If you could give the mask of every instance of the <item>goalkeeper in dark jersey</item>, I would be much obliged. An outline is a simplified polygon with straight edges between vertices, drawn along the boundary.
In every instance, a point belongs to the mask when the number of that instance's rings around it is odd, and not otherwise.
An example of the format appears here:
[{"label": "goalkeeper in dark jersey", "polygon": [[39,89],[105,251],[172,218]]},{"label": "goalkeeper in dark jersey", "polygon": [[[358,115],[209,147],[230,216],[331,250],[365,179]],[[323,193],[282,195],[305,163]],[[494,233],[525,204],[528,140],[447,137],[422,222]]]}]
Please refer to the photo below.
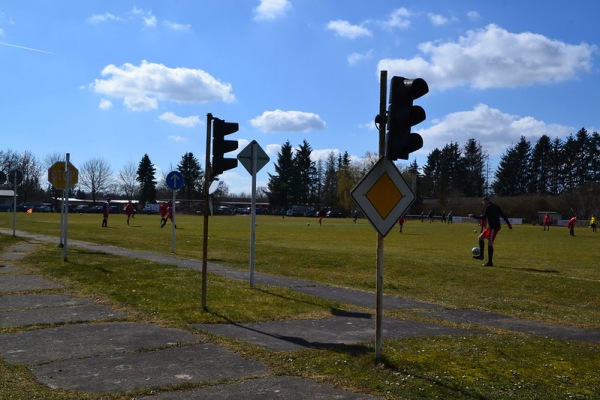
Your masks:
[{"label": "goalkeeper in dark jersey", "polygon": [[488,261],[482,266],[493,266],[494,241],[501,227],[500,218],[502,218],[506,223],[509,229],[512,230],[512,225],[500,207],[490,201],[490,198],[486,196],[481,200],[485,208],[482,215],[469,214],[469,217],[487,221],[487,227],[478,237],[480,252],[479,256],[473,256],[474,259],[484,260],[485,239],[488,239]]}]

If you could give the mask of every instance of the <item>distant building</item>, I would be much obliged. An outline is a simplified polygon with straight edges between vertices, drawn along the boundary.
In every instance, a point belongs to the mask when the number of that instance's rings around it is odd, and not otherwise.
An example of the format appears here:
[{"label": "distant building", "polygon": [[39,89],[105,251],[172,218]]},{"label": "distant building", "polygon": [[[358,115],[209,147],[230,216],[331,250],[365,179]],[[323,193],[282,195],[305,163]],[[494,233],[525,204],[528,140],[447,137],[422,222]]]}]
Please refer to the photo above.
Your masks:
[{"label": "distant building", "polygon": [[13,202],[14,198],[14,191],[12,190],[0,190],[0,211],[11,211],[12,209]]}]

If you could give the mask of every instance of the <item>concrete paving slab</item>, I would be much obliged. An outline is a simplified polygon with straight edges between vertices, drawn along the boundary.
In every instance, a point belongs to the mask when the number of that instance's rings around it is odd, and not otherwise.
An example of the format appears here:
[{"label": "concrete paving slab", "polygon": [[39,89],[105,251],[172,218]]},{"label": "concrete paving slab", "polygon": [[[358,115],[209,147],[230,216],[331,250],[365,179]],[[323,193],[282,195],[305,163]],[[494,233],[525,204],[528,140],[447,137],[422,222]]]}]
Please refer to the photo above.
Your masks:
[{"label": "concrete paving slab", "polygon": [[8,252],[2,254],[0,260],[5,261],[12,261],[19,260],[23,258],[27,255],[26,253]]},{"label": "concrete paving slab", "polygon": [[68,323],[97,321],[115,318],[121,318],[127,315],[122,312],[116,311],[106,306],[95,304],[90,299],[87,304],[83,304],[67,307],[52,307],[13,311],[4,311],[0,312],[0,327],[14,327],[41,324]]},{"label": "concrete paving slab", "polygon": [[[345,317],[342,316],[316,320],[298,320],[269,322],[245,324],[197,324],[191,325],[194,329],[227,336],[273,349],[283,351],[298,350],[308,348],[320,348],[335,345],[351,345],[375,340],[375,321],[370,314],[368,318]],[[473,334],[473,331],[393,318],[384,318],[382,324],[382,338],[405,338],[423,336],[442,335]]]},{"label": "concrete paving slab", "polygon": [[0,355],[6,362],[16,364],[39,364],[54,361],[88,357],[104,354],[116,354],[137,351],[143,349],[152,349],[196,342],[198,338],[191,333],[183,330],[166,328],[144,323],[122,322],[111,322],[75,325],[70,325],[46,329],[0,335]]},{"label": "concrete paving slab", "polygon": [[[357,290],[350,289],[331,286],[317,285],[305,285],[292,288],[296,291],[301,292],[321,298],[325,298],[341,302],[369,308],[376,308],[376,294]],[[396,297],[386,296],[383,301],[385,310],[426,309],[438,309],[442,307],[431,303]]]},{"label": "concrete paving slab", "polygon": [[37,308],[74,306],[77,305],[90,304],[90,299],[74,297],[64,294],[24,294],[22,295],[12,295],[0,296],[0,311],[11,311],[33,309]]},{"label": "concrete paving slab", "polygon": [[28,273],[25,269],[17,267],[13,265],[8,264],[0,264],[0,275],[3,274],[8,274],[8,273],[12,274],[21,273]]},{"label": "concrete paving slab", "polygon": [[478,310],[468,309],[449,309],[428,312],[427,315],[431,317],[438,318],[455,322],[515,331],[538,336],[545,336],[571,340],[575,340],[600,343],[600,330],[595,330],[550,324],[534,321],[529,321],[511,317],[505,315]]},{"label": "concrete paving slab", "polygon": [[40,241],[29,241],[25,242],[20,242],[13,245],[12,244],[8,253],[5,254],[15,253],[20,254],[25,254],[30,252],[36,249],[42,242]]},{"label": "concrete paving slab", "polygon": [[329,385],[298,377],[284,376],[277,376],[213,386],[186,391],[165,392],[141,398],[140,400],[195,400],[200,399],[223,400],[276,400],[280,399],[285,400],[374,400],[382,398],[365,394],[355,393],[341,390]]},{"label": "concrete paving slab", "polygon": [[121,355],[105,355],[89,358],[54,362],[33,367],[32,371],[38,381],[52,388],[71,390],[80,390],[96,393],[113,392],[162,386],[169,386],[190,383],[216,382],[228,379],[242,379],[265,376],[270,372],[261,362],[245,359],[222,347],[212,344],[197,345],[171,348],[149,352],[129,353]]},{"label": "concrete paving slab", "polygon": [[0,281],[0,293],[12,293],[22,291],[31,291],[38,290],[59,289],[64,287],[57,283],[41,277],[27,274],[28,275],[4,275]]}]

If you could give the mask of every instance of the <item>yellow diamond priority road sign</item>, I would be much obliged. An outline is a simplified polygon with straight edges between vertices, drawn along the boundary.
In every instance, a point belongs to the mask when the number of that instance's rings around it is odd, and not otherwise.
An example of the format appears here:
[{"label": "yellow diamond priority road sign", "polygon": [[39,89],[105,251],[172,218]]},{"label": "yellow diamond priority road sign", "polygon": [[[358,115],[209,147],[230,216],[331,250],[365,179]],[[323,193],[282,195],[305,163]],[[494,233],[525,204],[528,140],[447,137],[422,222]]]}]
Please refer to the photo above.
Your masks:
[{"label": "yellow diamond priority road sign", "polygon": [[358,206],[366,216],[381,236],[385,237],[393,227],[394,225],[415,200],[415,196],[397,168],[392,161],[382,157],[352,190],[351,195]]}]

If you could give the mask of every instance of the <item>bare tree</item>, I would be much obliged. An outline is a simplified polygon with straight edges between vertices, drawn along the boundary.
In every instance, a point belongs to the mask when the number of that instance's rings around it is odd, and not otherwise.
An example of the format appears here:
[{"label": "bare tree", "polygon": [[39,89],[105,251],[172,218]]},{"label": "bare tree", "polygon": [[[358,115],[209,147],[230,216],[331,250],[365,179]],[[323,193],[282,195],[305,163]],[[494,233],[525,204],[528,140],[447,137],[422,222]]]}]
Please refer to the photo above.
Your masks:
[{"label": "bare tree", "polygon": [[119,185],[121,192],[124,193],[128,200],[133,200],[137,195],[139,191],[139,184],[137,181],[137,166],[132,162],[128,162],[130,163],[125,164],[122,169],[118,172],[118,176],[120,181]]},{"label": "bare tree", "polygon": [[112,173],[110,165],[107,161],[101,158],[96,158],[86,161],[81,168],[79,174],[79,185],[90,192],[93,202],[95,203],[98,195],[109,189],[112,182]]},{"label": "bare tree", "polygon": [[21,201],[25,202],[29,201],[33,197],[39,196],[41,193],[40,179],[42,172],[41,166],[34,154],[29,151],[25,151],[21,157],[20,157],[17,169],[21,171],[23,175],[23,180],[17,191]]}]

